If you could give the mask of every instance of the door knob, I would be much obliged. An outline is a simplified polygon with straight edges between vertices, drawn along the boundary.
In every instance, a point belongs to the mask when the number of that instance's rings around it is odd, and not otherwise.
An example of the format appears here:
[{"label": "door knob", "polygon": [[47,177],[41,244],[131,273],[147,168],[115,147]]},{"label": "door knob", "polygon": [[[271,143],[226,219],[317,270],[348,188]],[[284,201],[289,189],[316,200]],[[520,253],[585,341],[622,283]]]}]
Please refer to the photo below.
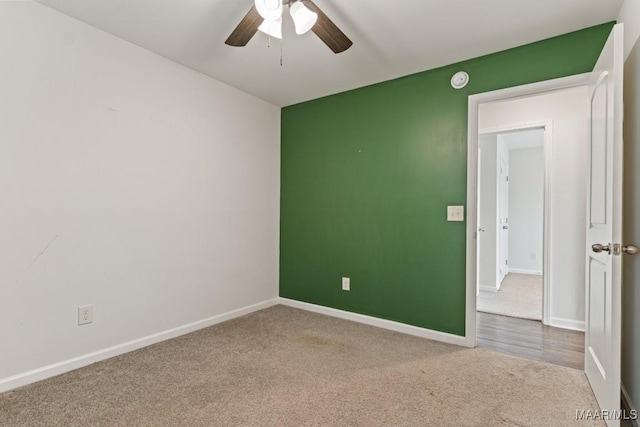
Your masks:
[{"label": "door knob", "polygon": [[606,252],[610,255],[611,251],[610,245],[594,244],[592,247],[593,252],[597,253]]},{"label": "door knob", "polygon": [[485,232],[485,228],[483,227],[482,227],[477,231],[481,232]]},{"label": "door knob", "polygon": [[629,255],[634,255],[638,253],[638,249],[636,246],[632,245],[625,245],[627,246],[622,246],[621,251]]},{"label": "door knob", "polygon": [[504,230],[508,230],[508,226],[505,225],[501,228]]}]

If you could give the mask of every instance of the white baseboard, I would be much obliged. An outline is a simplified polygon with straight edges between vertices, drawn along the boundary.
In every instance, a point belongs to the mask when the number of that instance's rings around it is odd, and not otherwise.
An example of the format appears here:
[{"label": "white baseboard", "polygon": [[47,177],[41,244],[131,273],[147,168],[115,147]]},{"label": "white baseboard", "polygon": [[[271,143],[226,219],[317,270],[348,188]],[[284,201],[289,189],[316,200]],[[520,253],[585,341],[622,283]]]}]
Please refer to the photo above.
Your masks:
[{"label": "white baseboard", "polygon": [[495,292],[499,292],[499,289],[495,286],[481,286],[483,285],[479,286],[480,291]]},{"label": "white baseboard", "polygon": [[585,322],[571,319],[559,318],[555,317],[551,317],[550,320],[549,326],[560,328],[573,330],[585,332]]},{"label": "white baseboard", "polygon": [[198,321],[124,343],[74,358],[39,368],[23,373],[0,379],[0,393],[71,371],[99,361],[126,353],[198,330],[260,310],[276,305],[279,299],[275,298]]},{"label": "white baseboard", "polygon": [[[633,404],[626,389],[622,383],[621,386],[621,396],[623,401],[623,405],[628,409],[630,413],[638,413],[637,409]],[[633,420],[630,420],[632,426],[637,427],[639,426],[639,423],[637,419]]]},{"label": "white baseboard", "polygon": [[523,274],[530,275],[542,275],[542,271],[538,270],[519,269],[510,267],[509,269],[509,273]]},{"label": "white baseboard", "polygon": [[388,320],[346,311],[293,300],[282,297],[278,299],[278,303],[284,305],[304,310],[339,318],[398,332],[442,342],[463,346],[467,346],[465,337],[414,326]]}]

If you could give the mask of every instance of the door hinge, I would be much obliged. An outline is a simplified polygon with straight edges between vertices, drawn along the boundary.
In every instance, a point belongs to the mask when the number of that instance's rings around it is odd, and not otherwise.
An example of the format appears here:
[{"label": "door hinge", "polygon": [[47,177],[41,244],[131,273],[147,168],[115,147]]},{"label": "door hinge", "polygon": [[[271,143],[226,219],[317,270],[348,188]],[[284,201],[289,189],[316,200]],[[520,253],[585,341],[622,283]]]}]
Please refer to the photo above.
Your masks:
[{"label": "door hinge", "polygon": [[505,265],[508,265],[508,260],[505,260]]}]

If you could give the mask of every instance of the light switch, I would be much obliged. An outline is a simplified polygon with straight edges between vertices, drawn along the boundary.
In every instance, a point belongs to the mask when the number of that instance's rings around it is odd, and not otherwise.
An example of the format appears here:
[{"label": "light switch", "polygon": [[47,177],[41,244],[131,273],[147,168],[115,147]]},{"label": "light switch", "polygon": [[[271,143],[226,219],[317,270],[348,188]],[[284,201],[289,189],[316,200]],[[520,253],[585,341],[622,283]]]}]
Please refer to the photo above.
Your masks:
[{"label": "light switch", "polygon": [[447,221],[451,221],[460,222],[464,221],[464,206],[448,206],[447,209]]}]

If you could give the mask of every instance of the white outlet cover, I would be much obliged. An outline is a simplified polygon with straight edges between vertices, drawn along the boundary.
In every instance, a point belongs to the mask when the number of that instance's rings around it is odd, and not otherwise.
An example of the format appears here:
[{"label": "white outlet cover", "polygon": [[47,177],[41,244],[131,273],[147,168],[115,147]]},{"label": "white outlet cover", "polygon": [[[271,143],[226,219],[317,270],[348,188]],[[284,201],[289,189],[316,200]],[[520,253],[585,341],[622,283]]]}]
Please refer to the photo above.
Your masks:
[{"label": "white outlet cover", "polygon": [[343,277],[342,280],[342,290],[349,291],[350,289],[350,278],[346,277]]},{"label": "white outlet cover", "polygon": [[88,324],[93,322],[93,306],[91,305],[86,305],[84,306],[79,306],[78,309],[78,325],[81,325]]}]

